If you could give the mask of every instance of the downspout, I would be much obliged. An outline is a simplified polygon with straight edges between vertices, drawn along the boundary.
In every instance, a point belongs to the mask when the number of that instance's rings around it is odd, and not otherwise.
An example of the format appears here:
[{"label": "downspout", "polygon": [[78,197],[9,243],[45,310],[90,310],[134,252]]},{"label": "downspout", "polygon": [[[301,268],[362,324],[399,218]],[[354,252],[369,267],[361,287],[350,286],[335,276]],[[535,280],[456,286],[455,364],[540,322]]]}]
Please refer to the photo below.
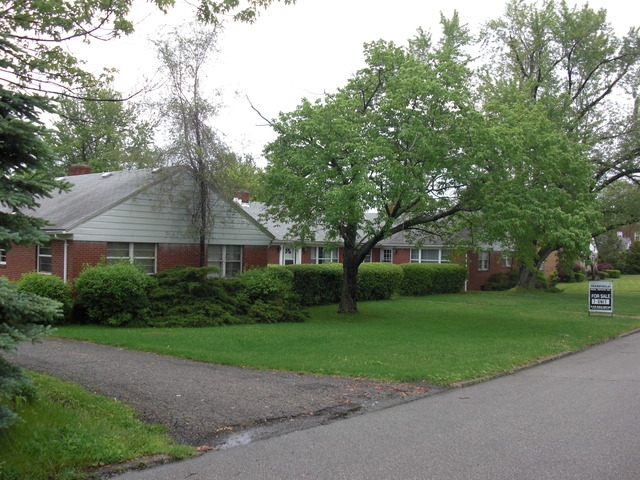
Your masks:
[{"label": "downspout", "polygon": [[68,240],[64,238],[64,242],[63,265],[63,281],[66,285],[67,282],[68,272]]}]

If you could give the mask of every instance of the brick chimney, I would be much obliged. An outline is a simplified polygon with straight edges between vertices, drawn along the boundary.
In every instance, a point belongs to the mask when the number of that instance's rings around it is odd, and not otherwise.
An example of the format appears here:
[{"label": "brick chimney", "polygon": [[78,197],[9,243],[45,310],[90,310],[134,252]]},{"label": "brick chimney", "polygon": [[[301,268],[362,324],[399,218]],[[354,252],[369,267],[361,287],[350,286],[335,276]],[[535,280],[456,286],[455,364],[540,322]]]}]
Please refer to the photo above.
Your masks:
[{"label": "brick chimney", "polygon": [[237,192],[236,197],[238,199],[244,204],[248,204],[250,201],[250,192],[247,190],[241,190]]},{"label": "brick chimney", "polygon": [[83,164],[74,164],[69,167],[69,171],[68,176],[73,176],[89,174],[91,173],[91,169],[89,165]]}]

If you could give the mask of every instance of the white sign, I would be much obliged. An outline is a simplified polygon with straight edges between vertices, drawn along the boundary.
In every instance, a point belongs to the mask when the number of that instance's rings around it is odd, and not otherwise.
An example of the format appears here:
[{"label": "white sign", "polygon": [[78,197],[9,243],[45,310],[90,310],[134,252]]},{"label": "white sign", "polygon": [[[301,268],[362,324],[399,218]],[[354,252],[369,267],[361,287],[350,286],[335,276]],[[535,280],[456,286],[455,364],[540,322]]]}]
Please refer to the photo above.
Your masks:
[{"label": "white sign", "polygon": [[589,313],[595,312],[596,313],[609,313],[613,314],[613,282],[599,281],[589,281]]}]

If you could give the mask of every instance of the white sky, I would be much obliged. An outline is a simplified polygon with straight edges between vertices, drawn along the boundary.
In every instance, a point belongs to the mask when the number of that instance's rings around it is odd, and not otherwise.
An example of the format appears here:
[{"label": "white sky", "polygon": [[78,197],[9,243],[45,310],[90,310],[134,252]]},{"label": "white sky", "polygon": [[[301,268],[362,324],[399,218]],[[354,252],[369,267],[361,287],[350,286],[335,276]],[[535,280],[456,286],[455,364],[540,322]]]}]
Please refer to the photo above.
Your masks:
[{"label": "white sky", "polygon": [[[275,138],[273,132],[251,108],[245,95],[266,118],[273,118],[281,111],[292,111],[304,97],[313,99],[344,85],[353,73],[363,66],[363,43],[381,39],[403,44],[414,35],[418,27],[439,35],[440,12],[450,18],[455,9],[474,35],[485,21],[502,16],[506,0],[450,0],[443,2],[428,0],[298,0],[296,5],[286,6],[276,2],[264,12],[253,26],[228,22],[219,40],[220,51],[214,58],[209,76],[210,89],[223,91],[225,107],[213,123],[237,153],[251,153],[261,166],[265,164],[260,158],[263,146]],[[165,15],[146,2],[136,0],[133,17],[137,24],[135,34],[125,38],[102,43],[94,42],[79,55],[87,60],[91,69],[114,67],[119,69],[116,87],[124,93],[134,90],[153,77],[157,67],[154,50],[147,39],[157,37],[163,25],[180,25],[194,17],[185,0],[176,0],[178,6]],[[590,0],[589,4],[593,9],[606,8],[609,21],[619,35],[624,35],[631,26],[640,26],[640,3],[635,0]],[[584,0],[568,0],[569,5],[584,5]]]}]

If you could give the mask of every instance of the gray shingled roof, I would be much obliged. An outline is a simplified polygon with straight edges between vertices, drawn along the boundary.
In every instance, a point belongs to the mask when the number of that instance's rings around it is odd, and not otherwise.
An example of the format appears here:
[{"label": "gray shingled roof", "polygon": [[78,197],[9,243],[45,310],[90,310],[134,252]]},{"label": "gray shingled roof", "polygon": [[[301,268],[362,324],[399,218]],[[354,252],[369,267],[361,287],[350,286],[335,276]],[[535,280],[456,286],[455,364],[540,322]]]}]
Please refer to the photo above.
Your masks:
[{"label": "gray shingled roof", "polygon": [[[266,210],[266,205],[259,202],[252,202],[242,205],[245,211],[275,236],[276,241],[283,242],[291,242],[294,240],[287,237],[289,225],[277,223],[269,218],[264,219],[263,215]],[[390,237],[381,241],[379,245],[391,247],[401,247],[412,246],[416,244],[416,240],[412,239],[411,241],[407,239],[407,232],[402,231]],[[442,238],[435,236],[428,236],[423,239],[423,245],[441,246],[446,245]],[[325,238],[325,231],[319,227],[316,231],[316,242],[322,242]],[[375,217],[376,213],[370,213],[371,218]]]},{"label": "gray shingled roof", "polygon": [[150,170],[133,170],[131,171],[122,171],[71,176],[63,178],[73,185],[69,192],[54,192],[51,198],[44,198],[39,201],[40,207],[33,211],[28,211],[29,215],[46,219],[50,225],[45,228],[48,232],[54,230],[64,232],[83,222],[92,218],[98,214],[111,208],[127,199],[136,193],[164,177],[159,178]]}]

